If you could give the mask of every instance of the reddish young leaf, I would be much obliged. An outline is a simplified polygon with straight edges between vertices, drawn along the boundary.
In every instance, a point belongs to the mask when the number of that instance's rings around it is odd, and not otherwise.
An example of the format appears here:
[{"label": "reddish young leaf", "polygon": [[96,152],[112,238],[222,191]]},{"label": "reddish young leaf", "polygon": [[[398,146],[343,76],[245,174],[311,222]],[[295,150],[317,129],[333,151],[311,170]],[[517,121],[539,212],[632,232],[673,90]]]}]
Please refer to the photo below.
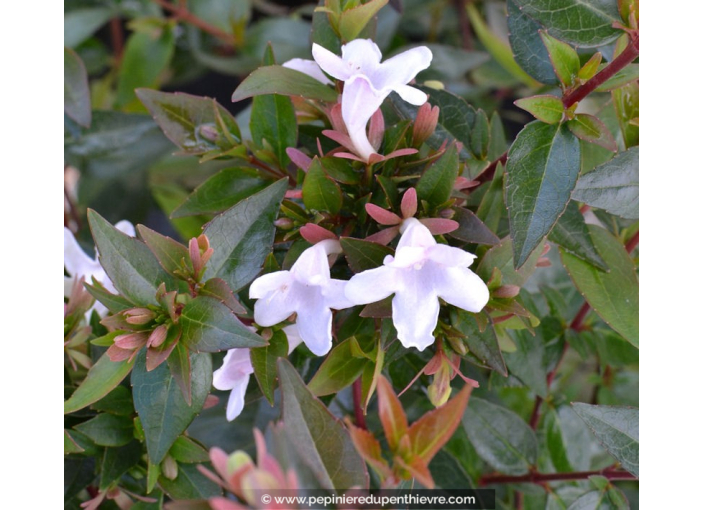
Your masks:
[{"label": "reddish young leaf", "polygon": [[468,402],[472,386],[466,385],[457,395],[444,405],[427,413],[412,425],[408,430],[412,452],[427,464],[432,458],[444,445],[450,439],[460,422]]},{"label": "reddish young leaf", "polygon": [[299,232],[303,238],[311,244],[315,244],[321,241],[328,239],[336,240],[337,238],[334,233],[316,224],[308,223],[300,228]]},{"label": "reddish young leaf", "polygon": [[389,381],[384,377],[380,375],[377,383],[377,387],[379,414],[387,441],[391,450],[396,452],[400,439],[408,432],[408,422],[404,410]]},{"label": "reddish young leaf", "polygon": [[367,203],[365,206],[366,212],[378,223],[382,225],[397,225],[401,223],[402,219],[396,214],[371,203]]},{"label": "reddish young leaf", "polygon": [[356,449],[366,462],[376,470],[384,479],[392,476],[392,472],[386,461],[382,457],[380,444],[369,431],[357,427],[347,421],[348,430]]},{"label": "reddish young leaf", "polygon": [[409,472],[413,477],[415,479],[428,489],[433,489],[435,486],[433,478],[427,465],[420,457],[414,456],[411,462],[405,462],[398,458],[396,460],[402,467],[409,471]]}]

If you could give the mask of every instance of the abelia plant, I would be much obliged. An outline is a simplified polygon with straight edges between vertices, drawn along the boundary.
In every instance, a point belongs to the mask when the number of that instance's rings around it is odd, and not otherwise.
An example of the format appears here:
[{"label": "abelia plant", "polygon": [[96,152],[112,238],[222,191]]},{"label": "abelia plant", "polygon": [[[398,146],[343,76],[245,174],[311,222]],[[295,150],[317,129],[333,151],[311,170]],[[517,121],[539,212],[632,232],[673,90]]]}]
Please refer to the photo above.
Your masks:
[{"label": "abelia plant", "polygon": [[[383,488],[495,489],[496,508],[623,508],[638,501],[638,1],[604,0],[593,6],[574,0],[515,0],[484,2],[326,0],[295,11],[270,3],[161,0],[95,7],[67,5],[65,51],[66,200],[64,254],[66,508],[276,508],[256,496],[263,489],[367,491]],[[212,88],[205,94],[189,84],[199,77]],[[110,39],[97,29],[109,21]]]}]

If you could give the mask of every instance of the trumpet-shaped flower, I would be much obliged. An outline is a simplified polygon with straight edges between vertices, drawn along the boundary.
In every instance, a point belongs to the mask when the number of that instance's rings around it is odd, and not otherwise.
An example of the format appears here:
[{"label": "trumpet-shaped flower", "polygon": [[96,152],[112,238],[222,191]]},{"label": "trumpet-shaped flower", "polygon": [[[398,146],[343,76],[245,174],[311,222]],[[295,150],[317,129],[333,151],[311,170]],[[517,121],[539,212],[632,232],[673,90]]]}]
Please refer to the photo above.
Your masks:
[{"label": "trumpet-shaped flower", "polygon": [[366,126],[373,114],[392,91],[397,92],[403,100],[418,106],[424,104],[427,99],[426,94],[420,90],[407,85],[419,72],[429,67],[432,57],[431,51],[426,47],[419,47],[408,50],[381,63],[381,53],[377,45],[369,39],[356,39],[342,46],[342,58],[317,44],[313,44],[313,57],[323,71],[335,78],[345,82],[341,104],[343,117],[350,138],[359,155],[367,161],[375,151],[367,137]]},{"label": "trumpet-shaped flower", "polygon": [[[221,367],[213,372],[213,386],[220,390],[231,390],[226,409],[226,417],[228,421],[232,421],[242,412],[244,405],[244,399],[250,376],[254,371],[251,361],[249,348],[234,348],[228,350]],[[287,336],[290,354],[302,341],[294,324],[283,329]]]},{"label": "trumpet-shaped flower", "polygon": [[264,275],[256,279],[250,287],[250,298],[257,299],[254,309],[254,319],[260,326],[272,326],[284,320],[295,312],[297,313],[297,324],[300,336],[310,350],[318,356],[326,354],[332,346],[332,309],[343,309],[353,305],[345,298],[344,287],[348,282],[330,278],[328,255],[341,253],[339,241],[328,239],[317,243],[303,252],[289,271],[280,271]]},{"label": "trumpet-shaped flower", "polygon": [[283,63],[281,67],[286,67],[303,73],[326,85],[332,85],[332,83],[322,71],[316,62],[312,60],[298,58],[294,58]]},{"label": "trumpet-shaped flower", "polygon": [[[64,278],[64,282],[65,298],[70,295],[73,284],[75,280],[84,277],[85,282],[91,283],[93,277],[105,286],[108,291],[115,292],[116,290],[113,284],[102,267],[98,259],[97,249],[95,259],[87,255],[80,246],[70,230],[64,227],[64,266],[69,276]],[[133,237],[135,236],[135,227],[129,222],[123,219],[114,226],[122,232]],[[104,315],[108,311],[102,304],[97,303],[93,306],[100,315]],[[92,309],[87,312],[91,313]]]},{"label": "trumpet-shaped flower", "polygon": [[479,312],[489,301],[489,291],[485,283],[468,268],[476,257],[461,249],[437,243],[428,228],[415,218],[408,218],[403,222],[402,235],[394,256],[387,256],[383,266],[359,273],[351,279],[345,289],[346,297],[355,304],[367,304],[381,300],[393,294],[392,307],[393,322],[398,332],[398,338],[405,347],[415,347],[421,351],[434,342],[433,332],[439,317],[439,297],[450,304],[471,312]]}]

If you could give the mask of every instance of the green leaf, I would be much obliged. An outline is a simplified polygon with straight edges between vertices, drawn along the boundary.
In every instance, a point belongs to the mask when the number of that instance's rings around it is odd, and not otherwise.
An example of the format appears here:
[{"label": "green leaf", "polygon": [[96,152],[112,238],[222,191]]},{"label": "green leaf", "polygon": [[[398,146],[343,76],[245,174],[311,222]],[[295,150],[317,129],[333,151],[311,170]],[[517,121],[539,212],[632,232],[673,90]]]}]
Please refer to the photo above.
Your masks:
[{"label": "green leaf", "polygon": [[637,123],[634,126],[631,121],[639,118],[639,86],[638,82],[633,82],[625,86],[612,91],[612,96],[614,105],[621,130],[623,134],[624,144],[627,149],[639,145],[639,127]]},{"label": "green leaf", "polygon": [[360,180],[360,174],[351,166],[349,161],[342,158],[332,157],[324,157],[320,159],[320,163],[324,171],[331,179],[344,184],[359,184]]},{"label": "green leaf", "polygon": [[483,459],[496,470],[511,475],[519,475],[526,474],[536,461],[537,455],[537,440],[533,431],[518,415],[511,411],[482,399],[473,397],[462,419],[464,428],[470,441],[479,455]]},{"label": "green leaf", "polygon": [[213,298],[205,296],[198,296],[186,304],[181,313],[179,324],[182,328],[182,342],[195,352],[217,352],[237,348],[261,347],[266,343],[260,336],[250,331],[225,304]]},{"label": "green leaf", "polygon": [[[314,11],[312,20],[311,41],[320,45],[334,53],[339,55],[341,52],[341,43],[338,35],[331,25],[328,14],[323,11]],[[325,0],[321,0],[317,3],[321,7],[325,5]]]},{"label": "green leaf", "polygon": [[291,99],[284,95],[272,94],[254,96],[252,103],[252,109],[250,121],[250,130],[253,142],[260,147],[265,147],[264,141],[272,147],[280,168],[285,169],[290,161],[286,151],[287,147],[297,147],[297,130],[296,113]]},{"label": "green leaf", "polygon": [[[497,111],[494,111],[490,120],[490,131],[489,144],[487,156],[487,160],[494,161],[499,159],[508,148],[504,127],[500,116]],[[498,172],[498,167],[494,174],[496,176]]]},{"label": "green leaf", "polygon": [[91,122],[91,108],[90,93],[87,73],[84,64],[78,55],[72,49],[64,48],[64,110],[66,114],[80,125],[85,127],[89,127]]},{"label": "green leaf", "polygon": [[146,244],[119,231],[96,212],[89,209],[88,214],[89,223],[100,257],[100,262],[115,287],[121,294],[135,303],[140,305],[157,304],[155,295],[160,283],[166,283],[167,288],[175,288],[171,276],[165,272]]},{"label": "green leaf", "polygon": [[513,0],[507,0],[509,40],[515,61],[529,75],[542,83],[550,85],[556,85],[558,81],[551,63],[547,49],[543,43],[538,31],[542,28],[537,22],[525,14],[518,8]]},{"label": "green leaf", "polygon": [[70,48],[74,48],[87,39],[109,20],[114,16],[114,10],[107,8],[98,7],[94,8],[85,8],[73,10],[64,14],[64,46]]},{"label": "green leaf", "polygon": [[546,445],[552,462],[555,468],[559,472],[569,472],[574,470],[569,460],[567,449],[568,446],[567,441],[562,432],[562,426],[559,415],[554,408],[550,408],[544,413],[543,426],[545,431]]},{"label": "green leaf", "polygon": [[566,510],[611,510],[615,508],[610,505],[606,492],[598,490],[593,490],[584,494],[574,501]]},{"label": "green leaf", "polygon": [[352,337],[345,340],[334,347],[327,356],[313,378],[308,384],[308,388],[313,395],[320,396],[336,393],[350,385],[361,375],[366,365],[371,362],[366,358],[362,357],[356,357],[353,348],[353,344],[357,341]]},{"label": "green leaf", "polygon": [[102,413],[89,420],[76,425],[74,428],[87,436],[96,444],[102,446],[112,446],[110,447],[122,446],[130,442],[133,438],[133,422],[131,417],[123,416],[119,416],[107,413]]},{"label": "green leaf", "polygon": [[530,113],[537,119],[548,124],[554,124],[558,123],[562,120],[564,113],[564,107],[561,99],[555,96],[549,95],[539,95],[517,100],[514,104]]},{"label": "green leaf", "polygon": [[477,210],[477,217],[482,220],[489,229],[493,232],[498,232],[501,220],[507,210],[504,204],[504,166],[499,162],[497,165],[495,173],[493,178],[481,201]]},{"label": "green leaf", "polygon": [[505,377],[508,375],[505,362],[501,352],[493,325],[489,325],[482,332],[474,315],[459,308],[451,313],[452,326],[466,336],[464,340],[472,354],[482,363],[490,367]]},{"label": "green leaf", "polygon": [[123,416],[130,416],[134,414],[134,408],[131,393],[127,387],[122,385],[119,385],[104,397],[92,405],[93,409],[100,411]]},{"label": "green leaf", "polygon": [[221,212],[235,205],[244,199],[264,189],[270,182],[260,178],[257,172],[248,168],[239,167],[235,168],[227,168],[222,170],[208,179],[194,190],[192,194],[170,214],[172,218],[176,218],[201,214],[211,214]]},{"label": "green leaf", "polygon": [[565,42],[581,47],[594,47],[603,45],[616,39],[622,32],[611,25],[615,22],[621,22],[616,0],[565,0],[557,2],[550,0],[513,0],[525,15],[529,16],[548,30],[551,35]]},{"label": "green leaf", "polygon": [[388,0],[371,0],[366,3],[355,7],[351,9],[347,9],[341,13],[339,20],[339,28],[340,34],[344,42],[349,42],[353,40],[358,36],[371,20],[378,12],[382,8],[388,3]]},{"label": "green leaf", "polygon": [[568,88],[574,85],[580,70],[581,66],[579,57],[576,51],[570,45],[552,37],[547,33],[541,30],[540,35],[547,50],[556,75],[564,87]]},{"label": "green leaf", "polygon": [[[159,477],[159,485],[172,500],[192,500],[205,499],[222,495],[222,491],[218,485],[200,472],[197,465],[187,464],[178,466],[178,476],[173,481],[163,476]],[[197,506],[194,508],[202,508]]]},{"label": "green leaf", "polygon": [[638,310],[639,294],[638,281],[633,261],[619,240],[603,228],[589,224],[589,231],[598,251],[610,270],[608,274],[595,268],[591,265],[560,249],[562,261],[576,286],[596,313],[608,324],[634,346],[638,347]]},{"label": "green leaf", "polygon": [[514,269],[512,244],[510,239],[504,238],[500,244],[493,247],[485,254],[475,272],[485,281],[490,281],[494,268],[498,268],[501,272],[503,285],[514,285],[522,287],[535,270],[537,262],[542,253],[544,245],[541,243],[530,255],[525,264],[518,269]]},{"label": "green leaf", "polygon": [[159,83],[159,78],[167,68],[174,53],[175,43],[174,31],[172,25],[159,21],[160,26],[155,26],[147,32],[134,32],[128,39],[125,47],[118,78],[116,104],[121,107],[136,103],[135,89],[142,87],[156,87]]},{"label": "green leaf", "polygon": [[185,401],[189,406],[192,404],[191,385],[191,373],[190,352],[184,344],[179,342],[167,359],[167,363],[172,376],[181,391]]},{"label": "green leaf", "polygon": [[279,330],[274,333],[267,346],[254,348],[250,349],[250,357],[256,379],[262,392],[271,405],[274,406],[274,394],[276,387],[277,380],[276,365],[278,358],[282,357],[284,358],[288,356],[289,346],[287,336],[283,331]]},{"label": "green leaf", "polygon": [[113,314],[134,306],[134,304],[120,295],[113,294],[105,289],[105,288],[100,282],[96,282],[96,285],[92,285],[84,282],[84,286],[88,292],[102,304]]},{"label": "green leaf", "polygon": [[637,477],[639,476],[639,410],[630,407],[618,406],[600,406],[581,403],[573,403],[572,408],[587,424],[592,432],[608,452],[620,462],[624,468]]},{"label": "green leaf", "polygon": [[356,273],[375,268],[380,267],[383,263],[384,258],[388,255],[393,255],[393,251],[391,248],[367,241],[351,238],[342,237],[340,241],[342,248],[351,269]]},{"label": "green leaf", "polygon": [[473,155],[477,158],[482,160],[486,159],[490,141],[489,121],[487,115],[483,110],[479,109],[476,116],[472,131],[471,143],[470,147]]},{"label": "green leaf", "polygon": [[120,477],[130,469],[139,463],[142,453],[142,447],[138,441],[133,440],[120,448],[106,448],[102,460],[100,471],[100,479],[99,490],[104,491],[115,481],[119,480]]},{"label": "green leaf", "polygon": [[416,186],[417,193],[419,198],[428,202],[432,207],[436,207],[448,201],[452,191],[454,183],[458,175],[459,169],[459,158],[456,145],[451,143],[442,156],[423,173]]},{"label": "green leaf", "polygon": [[114,362],[110,360],[107,354],[103,354],[91,368],[82,384],[76,390],[69,399],[64,402],[64,414],[72,413],[98,401],[112,391],[126,376],[131,370],[134,364],[134,360],[131,361],[127,360],[119,362]]},{"label": "green leaf", "polygon": [[184,266],[187,267],[191,266],[189,251],[185,246],[170,238],[148,228],[143,225],[138,225],[137,229],[140,235],[166,272],[173,273],[179,270],[183,270]]},{"label": "green leaf", "polygon": [[179,463],[204,463],[209,461],[209,453],[205,448],[191,438],[184,436],[179,436],[168,453]]},{"label": "green leaf", "polygon": [[160,463],[173,444],[200,411],[210,390],[212,378],[212,362],[209,354],[191,354],[190,358],[192,370],[191,386],[192,406],[187,404],[180,389],[172,377],[169,368],[163,363],[149,373],[146,369],[146,353],[143,349],[137,357],[131,380],[135,407],[142,424],[150,462],[156,464]]},{"label": "green leaf", "polygon": [[608,271],[608,267],[597,251],[586,224],[583,216],[575,202],[571,201],[568,205],[564,213],[555,225],[548,237],[550,241],[558,245],[570,253],[604,271]]},{"label": "green leaf", "polygon": [[506,170],[507,179],[505,193],[509,216],[515,268],[521,267],[533,251],[550,231],[566,208],[580,171],[580,151],[579,140],[571,134],[564,125],[549,125],[535,120],[526,126],[518,135],[509,152]]},{"label": "green leaf", "polygon": [[639,148],[635,146],[617,155],[612,159],[599,166],[579,179],[572,195],[574,199],[624,218],[637,220],[639,211]]},{"label": "green leaf", "polygon": [[327,86],[307,75],[298,71],[277,65],[272,65],[259,68],[242,81],[232,95],[232,101],[236,102],[251,97],[269,94],[278,94],[292,96],[299,96],[311,99],[316,99],[333,103],[337,101],[337,93],[334,89]]},{"label": "green leaf", "polygon": [[142,88],[136,91],[137,96],[149,111],[156,122],[170,140],[187,154],[203,154],[213,150],[229,148],[235,145],[241,141],[241,136],[235,120],[229,112],[214,99],[182,93],[169,93]]},{"label": "green leaf", "polygon": [[80,446],[72,437],[68,430],[64,429],[64,455],[68,455],[74,453],[80,453],[86,450]]},{"label": "green leaf", "polygon": [[207,280],[214,277],[222,278],[236,292],[253,280],[260,271],[267,255],[271,252],[275,231],[274,221],[287,186],[287,179],[282,179],[259,192],[241,201],[223,213],[215,217],[205,228],[203,233],[208,236],[211,245],[217,247],[207,265],[203,279]]},{"label": "green leaf", "polygon": [[347,430],[341,422],[331,414],[323,404],[312,395],[292,365],[287,360],[281,359],[277,362],[283,397],[283,416],[285,433],[305,464],[309,466],[317,476],[322,488],[331,490],[340,489],[344,490],[354,486],[366,488],[370,485],[365,463],[357,452]]},{"label": "green leaf", "polygon": [[546,380],[547,376],[546,357],[544,340],[540,334],[533,335],[527,330],[518,330],[511,336],[517,349],[505,355],[506,362],[511,374],[516,376],[534,392],[543,398],[547,398],[548,388]]},{"label": "green leaf", "polygon": [[639,78],[639,64],[635,63],[632,63],[620,70],[594,90],[598,92],[605,92],[615,90],[633,82]]},{"label": "green leaf", "polygon": [[500,243],[500,239],[470,210],[459,207],[454,208],[455,214],[452,218],[459,223],[459,228],[449,233],[450,236],[468,243],[472,243],[483,244],[493,246]]},{"label": "green leaf", "polygon": [[601,120],[591,115],[577,113],[575,117],[567,122],[567,126],[573,134],[582,140],[598,145],[612,152],[617,152],[618,148],[617,144],[610,130],[604,124]]},{"label": "green leaf", "polygon": [[327,211],[333,214],[337,214],[340,210],[342,206],[342,194],[338,185],[325,174],[319,159],[315,157],[312,162],[306,175],[302,186],[303,200],[307,208],[319,211]]}]

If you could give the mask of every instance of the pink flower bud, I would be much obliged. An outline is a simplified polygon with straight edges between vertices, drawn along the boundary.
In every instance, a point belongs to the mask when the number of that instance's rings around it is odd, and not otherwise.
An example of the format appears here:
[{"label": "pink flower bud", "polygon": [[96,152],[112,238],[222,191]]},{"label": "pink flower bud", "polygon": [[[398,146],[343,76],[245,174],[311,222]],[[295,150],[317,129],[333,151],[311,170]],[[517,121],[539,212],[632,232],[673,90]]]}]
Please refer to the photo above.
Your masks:
[{"label": "pink flower bud", "polygon": [[432,106],[426,102],[419,108],[413,128],[413,145],[419,145],[426,141],[434,132],[437,125],[440,111],[438,106]]}]

